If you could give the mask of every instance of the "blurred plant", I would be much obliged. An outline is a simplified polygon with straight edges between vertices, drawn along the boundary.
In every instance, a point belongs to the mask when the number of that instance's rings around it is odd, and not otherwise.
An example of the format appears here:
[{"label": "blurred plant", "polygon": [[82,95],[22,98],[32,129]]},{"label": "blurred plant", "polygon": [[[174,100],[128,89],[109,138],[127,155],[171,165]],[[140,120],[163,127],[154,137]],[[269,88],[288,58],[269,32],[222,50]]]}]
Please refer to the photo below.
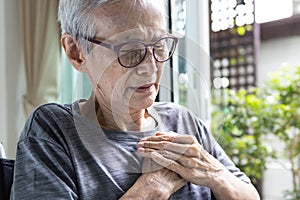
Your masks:
[{"label": "blurred plant", "polygon": [[263,143],[263,138],[267,132],[262,125],[266,120],[264,116],[260,114],[267,105],[266,100],[258,98],[258,90],[254,89],[251,94],[244,90],[236,92],[228,90],[225,94],[227,100],[226,105],[223,109],[219,107],[213,107],[215,108],[212,115],[212,130],[217,140],[225,150],[228,155],[239,168],[249,176],[254,184],[257,184],[262,178],[263,173],[266,168],[266,160],[269,156],[274,157],[271,147]]},{"label": "blurred plant", "polygon": [[[267,146],[263,142],[264,137],[271,134],[277,136],[284,144],[286,149],[285,156],[290,161],[293,185],[293,190],[286,192],[285,198],[291,200],[299,199],[300,187],[300,92],[300,67],[285,67],[280,70],[272,74],[270,79],[260,88],[255,88],[249,92],[242,90],[237,92],[231,91],[225,92],[224,96],[226,101],[223,107],[218,106],[214,106],[215,110],[212,116],[212,129],[217,139],[237,166],[249,176],[255,184],[260,178],[261,180],[263,172],[266,168],[266,157],[275,157],[274,153],[271,148]],[[216,122],[221,122],[221,124],[216,124]]]},{"label": "blurred plant", "polygon": [[286,151],[285,150],[285,155],[289,161],[291,166],[292,179],[293,183],[293,190],[287,192],[287,199],[300,199],[300,129],[300,66],[296,67],[286,66],[279,71],[272,74],[270,79],[265,85],[263,93],[265,95],[261,98],[272,99],[272,100],[265,112],[268,116],[269,120],[265,121],[267,122],[264,126],[279,138],[284,143]]},{"label": "blurred plant", "polygon": [[286,191],[286,193],[284,195],[285,200],[299,200],[300,198],[300,191],[295,191],[297,192],[291,191]]}]

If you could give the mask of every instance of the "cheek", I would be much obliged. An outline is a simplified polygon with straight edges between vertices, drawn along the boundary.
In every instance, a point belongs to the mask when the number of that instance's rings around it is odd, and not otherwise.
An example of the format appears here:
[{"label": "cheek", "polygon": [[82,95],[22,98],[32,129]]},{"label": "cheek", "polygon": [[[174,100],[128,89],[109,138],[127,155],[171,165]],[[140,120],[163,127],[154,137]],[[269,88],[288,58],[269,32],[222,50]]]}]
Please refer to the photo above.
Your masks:
[{"label": "cheek", "polygon": [[130,73],[124,68],[118,65],[114,66],[111,66],[103,73],[101,78],[98,81],[98,89],[99,89],[108,96],[108,95],[115,99],[119,101],[120,98],[128,97],[129,95],[129,89],[127,88],[127,84],[128,80],[130,77]]},{"label": "cheek", "polygon": [[91,85],[96,85],[96,83],[99,83],[100,79],[109,75],[110,68],[114,68],[114,67],[117,63],[116,56],[111,53],[112,52],[108,53],[109,52],[103,53],[103,52],[96,49],[91,52],[86,62],[86,72],[90,78],[90,80],[94,83]]},{"label": "cheek", "polygon": [[130,77],[129,73],[123,73],[115,76],[114,79],[111,79],[113,87],[111,92],[113,93],[114,98],[118,99],[129,99],[132,94],[132,92],[129,88],[128,83],[128,79],[129,81]]},{"label": "cheek", "polygon": [[[159,83],[160,82],[163,75],[164,64],[162,64],[158,66],[157,77],[157,82]],[[172,73],[168,73],[166,74],[170,74]]]}]

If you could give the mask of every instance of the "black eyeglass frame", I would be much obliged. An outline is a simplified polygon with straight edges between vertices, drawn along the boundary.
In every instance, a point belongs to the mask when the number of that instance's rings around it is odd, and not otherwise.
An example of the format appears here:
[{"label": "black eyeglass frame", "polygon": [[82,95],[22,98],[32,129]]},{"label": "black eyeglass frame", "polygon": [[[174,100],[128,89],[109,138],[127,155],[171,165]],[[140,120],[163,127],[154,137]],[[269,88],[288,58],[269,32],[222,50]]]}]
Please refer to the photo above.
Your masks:
[{"label": "black eyeglass frame", "polygon": [[[128,68],[132,68],[138,66],[145,58],[147,54],[147,51],[148,47],[155,47],[156,44],[160,41],[164,39],[168,39],[169,38],[174,40],[174,43],[169,54],[169,56],[167,59],[163,60],[158,60],[154,52],[154,48],[152,48],[152,50],[153,56],[157,62],[165,62],[169,60],[172,56],[174,53],[178,42],[178,38],[174,36],[165,36],[152,43],[149,43],[147,44],[141,41],[132,41],[126,42],[116,45],[111,44],[103,42],[103,41],[92,38],[83,38],[90,42],[104,47],[112,50],[117,54],[119,64],[123,67]],[[125,45],[129,44],[132,43],[138,43],[142,44],[145,48],[145,52],[143,56],[138,63],[134,64],[136,65],[128,66],[124,65],[120,60],[120,49]]]}]

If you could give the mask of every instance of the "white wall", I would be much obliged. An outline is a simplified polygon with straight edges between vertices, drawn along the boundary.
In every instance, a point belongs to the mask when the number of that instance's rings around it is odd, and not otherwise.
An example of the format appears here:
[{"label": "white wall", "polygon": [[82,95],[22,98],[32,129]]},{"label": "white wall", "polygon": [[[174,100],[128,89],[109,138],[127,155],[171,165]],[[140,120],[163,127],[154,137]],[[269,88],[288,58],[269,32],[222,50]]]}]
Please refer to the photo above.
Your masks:
[{"label": "white wall", "polygon": [[263,81],[268,78],[268,73],[279,69],[282,65],[287,64],[294,66],[300,66],[300,36],[294,36],[292,37],[276,39],[273,39],[261,42],[261,45],[259,50],[258,59],[258,63],[257,72],[258,84],[261,85]]},{"label": "white wall", "polygon": [[[293,66],[300,66],[300,36],[294,36],[294,37],[274,39],[266,41],[261,42],[258,55],[259,55],[258,62],[257,71],[258,85],[262,85],[264,81],[268,79],[268,74],[275,71],[280,69],[280,67],[286,64]],[[283,195],[285,190],[292,188],[292,180],[291,173],[286,166],[286,161],[280,160],[276,163],[271,163],[265,173],[264,176],[263,186],[264,200],[279,200],[283,199]]]},{"label": "white wall", "polygon": [[291,173],[284,164],[277,163],[273,163],[268,166],[268,167],[264,174],[263,187],[263,193],[264,200],[280,200],[284,199],[284,194],[286,190],[291,190],[292,188],[292,175]]},{"label": "white wall", "polygon": [[18,0],[0,0],[0,42],[1,46],[0,51],[0,92],[1,96],[0,101],[0,140],[3,144],[8,158],[15,158],[16,143],[25,121],[22,104],[22,99],[25,92],[25,79],[22,50],[22,43],[20,31]]},{"label": "white wall", "polygon": [[0,47],[0,94],[2,94],[0,100],[0,142],[6,142],[6,131],[7,133],[6,123],[6,80],[5,82],[6,68],[4,67],[5,57],[5,49],[4,40],[5,42],[4,33],[5,32],[4,25],[4,0],[0,0]]}]

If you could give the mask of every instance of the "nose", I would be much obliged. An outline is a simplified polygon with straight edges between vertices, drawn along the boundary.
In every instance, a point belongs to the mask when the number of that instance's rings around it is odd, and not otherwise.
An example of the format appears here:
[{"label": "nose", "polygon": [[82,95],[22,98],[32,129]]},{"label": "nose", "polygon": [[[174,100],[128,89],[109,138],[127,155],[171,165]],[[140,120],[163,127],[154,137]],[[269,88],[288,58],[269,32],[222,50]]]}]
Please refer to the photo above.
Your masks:
[{"label": "nose", "polygon": [[149,48],[148,46],[146,55],[143,61],[136,67],[136,71],[138,75],[151,75],[158,71],[157,64],[153,54],[153,50],[150,46]]}]

